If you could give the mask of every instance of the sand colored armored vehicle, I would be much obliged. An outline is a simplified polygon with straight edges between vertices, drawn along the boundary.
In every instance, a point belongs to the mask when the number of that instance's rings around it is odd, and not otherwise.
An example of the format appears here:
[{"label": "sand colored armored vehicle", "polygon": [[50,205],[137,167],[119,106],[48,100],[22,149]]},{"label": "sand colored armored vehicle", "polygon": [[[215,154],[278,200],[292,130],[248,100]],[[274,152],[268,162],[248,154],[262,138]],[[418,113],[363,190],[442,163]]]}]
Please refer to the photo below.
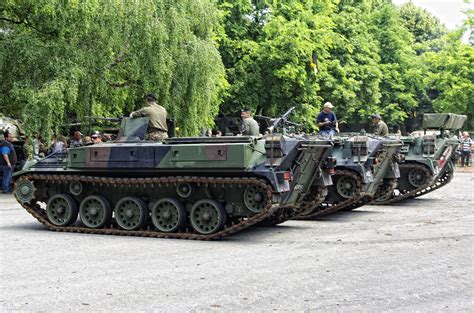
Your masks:
[{"label": "sand colored armored vehicle", "polygon": [[55,153],[13,176],[15,180],[14,195],[26,210],[50,230],[72,232],[106,234],[205,240],[223,237],[247,228],[271,216],[276,210],[297,208],[309,193],[319,162],[331,147],[329,141],[304,140],[276,135],[257,137],[221,137],[171,138],[162,142],[143,141],[148,123],[146,118],[123,120],[118,142],[71,148],[65,153]]}]

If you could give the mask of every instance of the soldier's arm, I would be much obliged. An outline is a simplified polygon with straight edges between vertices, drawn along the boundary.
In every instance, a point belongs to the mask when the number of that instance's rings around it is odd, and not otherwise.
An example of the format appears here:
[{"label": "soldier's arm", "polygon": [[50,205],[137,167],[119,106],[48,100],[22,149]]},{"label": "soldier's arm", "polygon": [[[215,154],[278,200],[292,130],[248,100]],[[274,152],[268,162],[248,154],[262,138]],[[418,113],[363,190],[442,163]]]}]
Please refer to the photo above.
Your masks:
[{"label": "soldier's arm", "polygon": [[145,109],[147,108],[144,108],[140,109],[131,113],[130,116],[131,118],[135,118],[142,117],[150,115],[149,114],[148,110]]},{"label": "soldier's arm", "polygon": [[247,121],[243,120],[242,126],[241,129],[241,133],[244,134],[248,134],[249,132],[249,124],[245,122]]}]

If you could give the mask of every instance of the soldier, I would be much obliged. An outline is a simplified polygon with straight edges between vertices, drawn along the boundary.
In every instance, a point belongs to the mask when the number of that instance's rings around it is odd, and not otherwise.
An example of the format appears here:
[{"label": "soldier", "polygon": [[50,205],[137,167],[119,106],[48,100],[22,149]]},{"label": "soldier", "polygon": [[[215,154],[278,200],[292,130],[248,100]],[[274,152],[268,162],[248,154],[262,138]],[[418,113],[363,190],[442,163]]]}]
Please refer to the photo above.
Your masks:
[{"label": "soldier", "polygon": [[241,110],[242,126],[242,135],[247,136],[258,136],[260,135],[259,130],[259,125],[252,116],[251,110],[247,108]]},{"label": "soldier", "polygon": [[15,166],[17,162],[17,157],[16,152],[12,143],[13,139],[13,135],[7,131],[4,134],[5,139],[3,142],[1,149],[1,163],[3,173],[3,177],[2,182],[3,193],[11,193],[10,187],[11,183],[11,179]]},{"label": "soldier", "polygon": [[319,134],[323,136],[331,136],[335,134],[337,132],[339,132],[337,118],[335,114],[332,110],[334,107],[331,102],[326,102],[323,107],[323,110],[318,114],[317,118],[317,122],[319,129]]},{"label": "soldier", "polygon": [[381,119],[381,116],[378,114],[373,114],[371,115],[373,126],[373,134],[376,135],[383,136],[387,136],[389,133],[388,127],[385,122],[384,123]]},{"label": "soldier", "polygon": [[166,120],[167,116],[167,112],[165,108],[157,104],[156,101],[157,99],[155,94],[151,93],[146,96],[146,105],[142,109],[135,111],[130,114],[130,118],[149,117],[149,124],[147,132],[145,136],[145,140],[161,141],[164,139],[168,138],[168,130]]}]

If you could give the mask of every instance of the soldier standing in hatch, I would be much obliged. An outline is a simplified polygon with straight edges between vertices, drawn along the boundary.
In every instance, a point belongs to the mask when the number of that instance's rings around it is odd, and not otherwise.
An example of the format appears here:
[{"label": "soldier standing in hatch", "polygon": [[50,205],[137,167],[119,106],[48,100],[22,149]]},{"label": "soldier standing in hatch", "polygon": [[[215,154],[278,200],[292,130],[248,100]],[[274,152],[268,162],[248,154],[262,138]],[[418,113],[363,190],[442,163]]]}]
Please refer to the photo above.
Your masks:
[{"label": "soldier standing in hatch", "polygon": [[168,138],[168,130],[166,120],[167,116],[167,112],[165,108],[157,104],[156,101],[157,99],[155,94],[151,93],[146,96],[146,104],[143,108],[133,112],[130,114],[130,118],[149,117],[149,124],[147,132],[145,136],[145,140],[161,141],[164,139]]},{"label": "soldier standing in hatch", "polygon": [[11,185],[11,179],[15,166],[17,162],[17,157],[16,152],[12,143],[13,139],[13,135],[7,131],[4,134],[5,139],[2,144],[1,149],[1,161],[0,163],[2,167],[3,175],[2,183],[3,193],[11,193],[10,187]]},{"label": "soldier standing in hatch", "polygon": [[388,127],[385,122],[383,122],[380,115],[378,114],[374,114],[372,115],[371,115],[373,126],[373,134],[376,135],[383,136],[387,136],[389,133]]},{"label": "soldier standing in hatch", "polygon": [[259,130],[259,125],[252,116],[251,110],[247,108],[241,110],[242,126],[242,135],[247,136],[258,136],[260,135]]}]

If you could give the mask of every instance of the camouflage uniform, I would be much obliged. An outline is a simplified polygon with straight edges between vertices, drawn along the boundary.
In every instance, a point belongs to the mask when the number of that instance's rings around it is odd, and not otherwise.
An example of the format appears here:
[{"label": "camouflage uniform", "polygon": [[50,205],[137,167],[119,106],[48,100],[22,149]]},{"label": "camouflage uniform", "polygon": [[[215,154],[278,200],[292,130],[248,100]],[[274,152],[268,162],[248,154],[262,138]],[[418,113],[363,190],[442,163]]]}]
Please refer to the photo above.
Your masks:
[{"label": "camouflage uniform", "polygon": [[131,118],[144,117],[148,117],[150,118],[147,134],[145,136],[145,140],[161,141],[166,138],[168,138],[167,132],[168,130],[166,122],[167,112],[165,108],[157,104],[153,104],[133,112],[130,115]]},{"label": "camouflage uniform", "polygon": [[257,121],[254,120],[253,117],[249,117],[247,118],[243,118],[242,130],[242,134],[248,136],[258,136],[260,135],[259,130],[259,126],[257,122]]},{"label": "camouflage uniform", "polygon": [[145,140],[157,141],[161,141],[164,139],[168,138],[168,134],[166,132],[158,131],[151,131],[153,132],[148,132],[145,136]]},{"label": "camouflage uniform", "polygon": [[389,133],[388,127],[385,122],[384,123],[381,119],[377,124],[376,123],[373,130],[373,134],[381,136],[387,136]]}]

